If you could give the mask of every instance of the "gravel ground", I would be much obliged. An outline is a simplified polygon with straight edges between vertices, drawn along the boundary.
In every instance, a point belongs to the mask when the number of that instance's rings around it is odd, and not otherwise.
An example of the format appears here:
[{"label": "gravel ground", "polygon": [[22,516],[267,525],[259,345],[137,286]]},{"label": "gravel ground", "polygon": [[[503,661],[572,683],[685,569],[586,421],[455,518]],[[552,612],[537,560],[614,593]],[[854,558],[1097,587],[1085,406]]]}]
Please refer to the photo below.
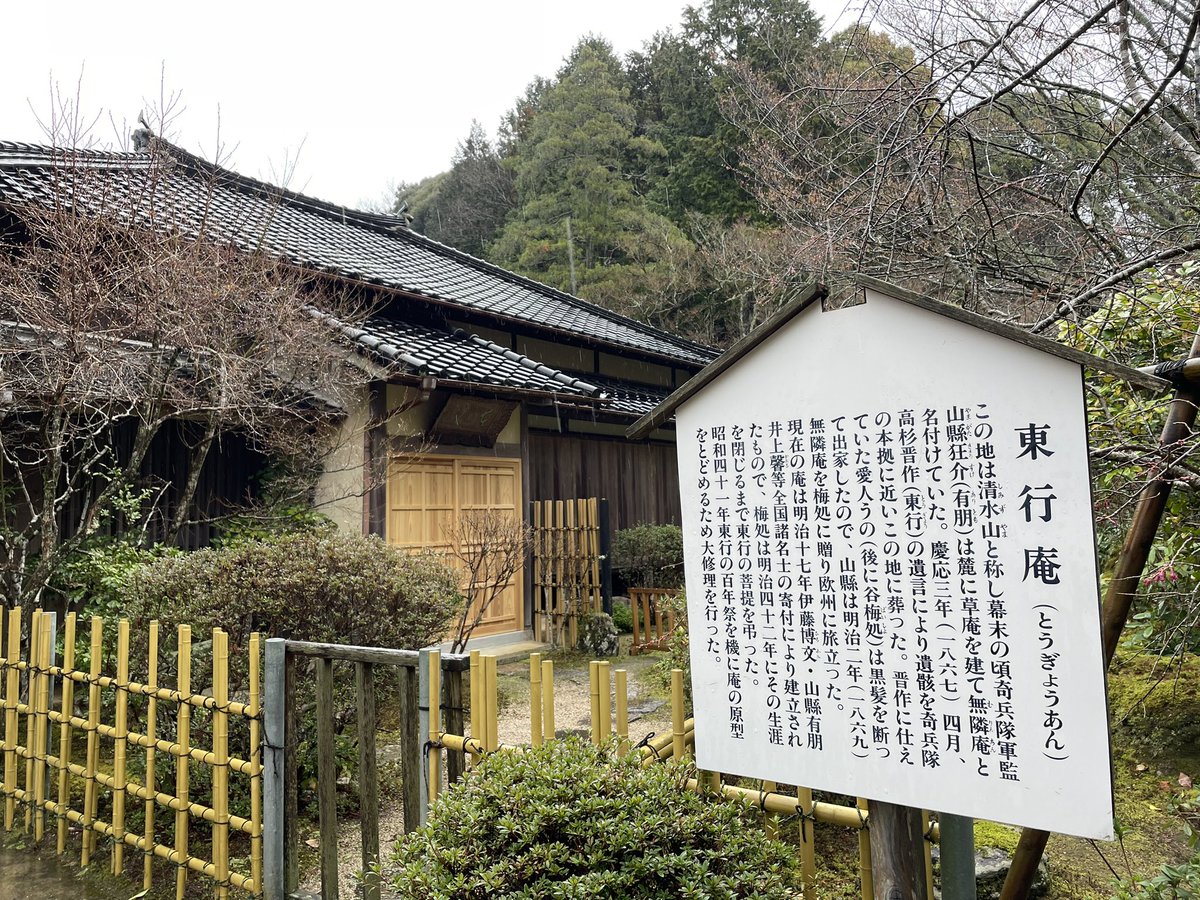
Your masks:
[{"label": "gravel ground", "polygon": [[[612,660],[612,669],[625,668],[628,673],[630,738],[635,743],[651,733],[660,734],[671,730],[670,706],[650,671],[662,654],[650,653],[631,657],[623,655]],[[589,659],[576,652],[549,655],[555,662],[555,723],[558,736],[574,733],[590,733],[591,713],[589,682]],[[529,665],[527,658],[499,664],[497,669],[500,698],[498,729],[500,741],[507,744],[527,744],[530,739]],[[339,878],[342,898],[360,897],[358,874],[361,868],[361,845],[358,821],[339,822]],[[392,845],[403,835],[403,813],[398,801],[381,803],[380,824],[381,853],[386,859]],[[301,890],[319,895],[319,872],[316,865],[316,827],[308,843],[312,858],[302,859],[305,875],[302,879]],[[381,746],[378,751],[381,764],[398,754],[399,747]],[[622,647],[627,647],[629,638],[625,636]],[[612,706],[615,714],[615,697]]]}]

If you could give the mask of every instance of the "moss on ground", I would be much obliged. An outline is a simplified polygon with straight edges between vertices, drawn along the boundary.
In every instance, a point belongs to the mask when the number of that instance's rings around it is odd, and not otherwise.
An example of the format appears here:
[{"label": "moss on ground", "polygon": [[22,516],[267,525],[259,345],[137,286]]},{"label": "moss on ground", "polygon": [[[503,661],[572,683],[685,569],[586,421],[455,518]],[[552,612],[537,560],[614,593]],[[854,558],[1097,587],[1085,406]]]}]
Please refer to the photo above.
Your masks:
[{"label": "moss on ground", "polygon": [[976,850],[999,849],[1011,854],[1015,851],[1019,839],[1020,831],[1011,827],[993,822],[978,820],[974,826],[974,838]]}]

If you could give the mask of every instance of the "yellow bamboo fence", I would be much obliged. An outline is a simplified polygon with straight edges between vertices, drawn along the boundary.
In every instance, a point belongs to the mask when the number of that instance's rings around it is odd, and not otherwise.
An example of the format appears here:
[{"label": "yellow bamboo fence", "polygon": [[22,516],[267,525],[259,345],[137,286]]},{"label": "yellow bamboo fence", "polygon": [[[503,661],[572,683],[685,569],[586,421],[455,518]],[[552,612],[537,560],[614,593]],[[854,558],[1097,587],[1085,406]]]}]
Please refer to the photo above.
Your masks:
[{"label": "yellow bamboo fence", "polygon": [[677,589],[631,588],[629,594],[631,608],[632,630],[631,654],[638,654],[645,651],[666,649],[676,628],[676,619],[672,602],[680,593]]},{"label": "yellow bamboo fence", "polygon": [[[761,781],[757,787],[731,783],[722,773],[702,771],[680,783],[696,793],[725,796],[760,812],[766,832],[777,839],[794,823],[800,858],[804,900],[817,900],[814,825],[821,824],[856,830],[859,834],[860,887],[862,900],[873,900],[868,804],[864,798],[849,806],[815,800],[812,789]],[[430,717],[428,800],[434,803],[444,786],[440,773],[441,751],[464,752],[475,762],[491,752],[522,752],[526,746],[538,747],[555,738],[554,662],[537,653],[530,655],[530,745],[501,744],[498,739],[498,704],[495,656],[470,652],[470,701],[469,736],[439,731],[438,717]],[[598,745],[614,739],[621,750],[639,752],[643,766],[688,759],[694,750],[695,720],[685,717],[683,671],[673,669],[671,691],[671,732],[632,742],[629,727],[629,702],[627,670],[613,669],[608,661],[590,662],[591,740]],[[441,701],[440,660],[430,654],[426,700],[430,709],[437,709]],[[927,900],[932,900],[931,845],[939,840],[939,826],[925,815]]]},{"label": "yellow bamboo fence", "polygon": [[[91,617],[86,637],[78,634],[75,613],[66,615],[61,634],[61,663],[57,659],[57,616],[36,609],[28,620],[27,640],[22,641],[23,611],[17,607],[0,616],[0,683],[4,690],[3,797],[5,831],[21,828],[40,843],[52,832],[59,855],[76,845],[84,867],[106,853],[111,873],[132,876],[139,868],[144,889],[173,887],[177,900],[184,898],[190,875],[210,881],[214,897],[262,894],[262,847],[260,635],[252,635],[247,646],[249,673],[245,700],[230,700],[229,635],[214,628],[211,645],[212,678],[205,694],[193,693],[194,676],[191,628],[179,626],[175,646],[176,676],[173,688],[160,683],[159,666],[163,653],[157,621],[147,625],[145,682],[131,681],[130,623],[125,618],[116,623],[115,655],[106,660],[106,621]],[[246,780],[245,791],[238,790],[248,816],[231,813],[231,776]],[[164,760],[174,762],[174,785],[159,782]],[[205,727],[211,736],[210,747],[193,747],[193,735]],[[231,733],[247,751],[244,759],[231,755]],[[174,721],[175,739],[158,734],[163,721]],[[210,775],[211,789],[197,790],[201,770]],[[236,867],[231,847],[245,863]],[[140,817],[130,816],[140,802]]]},{"label": "yellow bamboo fence", "polygon": [[601,612],[602,599],[599,502],[596,497],[573,500],[537,501],[531,504],[534,534],[533,561],[534,633],[539,640],[561,646],[575,647],[577,640],[577,620],[580,615]]}]

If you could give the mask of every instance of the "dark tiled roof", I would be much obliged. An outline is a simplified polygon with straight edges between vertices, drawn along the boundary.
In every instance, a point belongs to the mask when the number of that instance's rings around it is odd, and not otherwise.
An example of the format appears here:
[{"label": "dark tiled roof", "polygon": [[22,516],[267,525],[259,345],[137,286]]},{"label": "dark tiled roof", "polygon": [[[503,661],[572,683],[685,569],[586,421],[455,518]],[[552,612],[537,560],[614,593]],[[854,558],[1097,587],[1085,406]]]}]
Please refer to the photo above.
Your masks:
[{"label": "dark tiled roof", "polygon": [[690,366],[705,365],[718,355],[713,349],[675,337],[504,270],[410,231],[400,219],[347,209],[277,188],[214,166],[158,140],[153,152],[56,151],[48,147],[0,142],[0,200],[50,205],[63,195],[57,180],[67,176],[81,203],[149,225],[165,225],[193,235],[202,232],[242,247],[264,249],[300,266],[412,294],[455,307]]},{"label": "dark tiled roof", "polygon": [[615,413],[637,418],[644,416],[665,400],[671,393],[672,388],[662,388],[589,374],[586,378],[609,398],[607,403],[602,408],[605,413]]},{"label": "dark tiled roof", "polygon": [[595,385],[547,366],[512,350],[460,329],[451,333],[428,326],[398,321],[379,315],[372,316],[359,326],[346,325],[313,311],[338,328],[352,340],[385,363],[398,365],[412,374],[431,375],[441,380],[483,385],[500,391],[513,390],[558,394],[574,402],[606,402],[605,393]]}]

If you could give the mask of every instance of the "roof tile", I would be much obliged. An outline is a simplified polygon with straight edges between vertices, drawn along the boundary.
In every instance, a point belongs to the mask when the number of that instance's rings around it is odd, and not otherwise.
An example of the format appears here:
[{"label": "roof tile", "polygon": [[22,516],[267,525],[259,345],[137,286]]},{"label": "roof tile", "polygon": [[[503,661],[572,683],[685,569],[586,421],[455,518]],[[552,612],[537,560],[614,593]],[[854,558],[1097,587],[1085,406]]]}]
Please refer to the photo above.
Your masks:
[{"label": "roof tile", "polygon": [[[101,178],[78,178],[74,184],[79,199],[98,208],[102,202],[108,211],[120,211],[146,225],[162,224],[196,235],[204,229],[243,248],[263,248],[298,265],[395,289],[465,309],[574,335],[579,338],[693,366],[708,364],[718,354],[710,348],[673,336],[492,265],[412,232],[400,219],[343,208],[250,179],[212,165],[162,141],[154,153],[63,151],[32,145],[0,142],[0,200],[48,204],[55,196],[55,179],[67,175],[100,173]],[[128,197],[144,198],[131,214]],[[120,205],[111,202],[114,197],[125,198]]]}]

